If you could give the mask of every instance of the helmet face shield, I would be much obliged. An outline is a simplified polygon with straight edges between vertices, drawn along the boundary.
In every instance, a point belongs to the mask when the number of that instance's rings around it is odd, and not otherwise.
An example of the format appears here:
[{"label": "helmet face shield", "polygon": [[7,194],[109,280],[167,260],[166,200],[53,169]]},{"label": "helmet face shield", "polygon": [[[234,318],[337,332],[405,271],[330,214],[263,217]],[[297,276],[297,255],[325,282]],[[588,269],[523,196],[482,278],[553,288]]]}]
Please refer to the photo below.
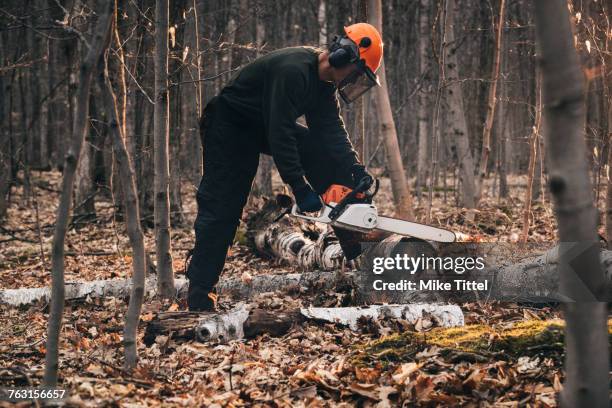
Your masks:
[{"label": "helmet face shield", "polygon": [[345,103],[349,104],[353,102],[366,92],[375,86],[380,86],[377,76],[366,66],[358,64],[357,69],[352,72],[343,79],[338,86],[338,90],[339,94]]}]

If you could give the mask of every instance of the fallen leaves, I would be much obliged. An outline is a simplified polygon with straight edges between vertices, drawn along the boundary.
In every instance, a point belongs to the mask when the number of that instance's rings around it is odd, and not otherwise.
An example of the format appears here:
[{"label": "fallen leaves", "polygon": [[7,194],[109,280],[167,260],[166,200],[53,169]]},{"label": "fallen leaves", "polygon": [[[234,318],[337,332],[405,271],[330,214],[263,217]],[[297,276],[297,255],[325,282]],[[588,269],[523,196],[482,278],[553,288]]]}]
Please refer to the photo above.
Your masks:
[{"label": "fallen leaves", "polygon": [[[448,353],[450,345],[436,346],[429,339],[438,324],[426,315],[413,325],[401,320],[385,323],[365,319],[359,333],[331,324],[308,323],[296,326],[283,338],[259,337],[253,340],[226,344],[179,342],[169,335],[147,348],[139,344],[140,363],[130,375],[121,370],[123,314],[127,306],[124,300],[109,298],[88,300],[67,304],[61,358],[63,382],[74,405],[169,406],[269,406],[294,407],[358,406],[384,408],[406,406],[515,406],[519,404],[543,407],[557,406],[555,396],[563,388],[560,361],[551,357],[545,349],[526,356],[478,355]],[[69,232],[67,245],[72,255],[66,259],[67,280],[86,280],[131,276],[131,250],[121,222],[110,223],[113,207],[107,202],[100,202],[95,205],[100,221]],[[0,307],[0,369],[6,370],[8,365],[22,367],[35,385],[40,384],[44,359],[44,343],[47,315],[42,309],[17,310]],[[433,224],[448,226],[465,234],[466,241],[482,242],[494,237],[511,242],[520,231],[521,224],[513,221],[522,207],[521,201],[509,200],[501,205],[486,198],[471,222],[452,205],[445,205],[438,196],[432,213]],[[0,250],[0,283],[1,287],[40,286],[49,283],[49,266],[41,263],[39,245],[14,241]],[[524,320],[547,320],[559,315],[554,308],[535,309],[491,302],[463,304],[467,323],[494,327],[483,343],[494,346],[501,338],[496,330]],[[249,283],[258,274],[295,272],[291,267],[282,267],[256,257],[245,246],[237,245],[232,248],[224,275]],[[355,362],[366,344],[386,333],[418,332],[419,348],[413,352],[396,355],[382,352],[372,356],[372,365]],[[251,301],[264,308],[279,310],[311,303],[315,298],[327,306],[338,306],[344,299],[343,294],[321,293],[311,296],[296,290],[292,297],[272,293],[260,294]],[[554,238],[553,217],[549,207],[534,205],[534,223],[529,238],[545,242]],[[190,227],[172,230],[173,240],[175,270],[183,271],[185,250],[193,244],[193,233]],[[36,241],[31,210],[11,208],[7,228],[24,231],[18,234]],[[142,322],[150,321],[158,310],[179,311],[182,305],[175,303],[145,304]],[[41,221],[45,226],[53,221],[56,197],[41,203]],[[48,261],[51,229],[43,228],[43,239]],[[151,230],[146,237],[147,251],[153,251]],[[232,306],[233,299],[221,298],[222,304]],[[10,381],[1,373],[1,386]],[[391,198],[382,203],[391,206]],[[195,204],[191,198],[186,203]]]}]

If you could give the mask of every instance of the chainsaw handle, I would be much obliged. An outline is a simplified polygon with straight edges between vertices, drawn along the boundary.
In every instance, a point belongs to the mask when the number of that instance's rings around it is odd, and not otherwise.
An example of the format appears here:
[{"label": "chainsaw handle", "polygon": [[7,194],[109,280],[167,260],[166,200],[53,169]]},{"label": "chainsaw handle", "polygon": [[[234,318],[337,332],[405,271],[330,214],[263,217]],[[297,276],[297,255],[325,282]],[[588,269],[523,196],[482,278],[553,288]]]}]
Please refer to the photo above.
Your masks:
[{"label": "chainsaw handle", "polygon": [[317,216],[311,216],[304,213],[300,211],[298,205],[294,204],[291,209],[291,215],[300,218],[311,221],[320,222],[329,222],[330,220],[328,216],[329,208],[328,206],[324,206],[321,214]]},{"label": "chainsaw handle", "polygon": [[378,191],[379,185],[378,179],[374,179],[370,176],[365,176],[367,177],[362,178],[355,188],[340,201],[330,212],[329,217],[332,221],[338,218],[344,210],[348,204],[350,204],[356,198],[357,194],[363,193],[367,194],[367,191],[371,188],[372,184],[375,184],[375,190],[372,194],[368,194],[369,198],[373,197]]}]

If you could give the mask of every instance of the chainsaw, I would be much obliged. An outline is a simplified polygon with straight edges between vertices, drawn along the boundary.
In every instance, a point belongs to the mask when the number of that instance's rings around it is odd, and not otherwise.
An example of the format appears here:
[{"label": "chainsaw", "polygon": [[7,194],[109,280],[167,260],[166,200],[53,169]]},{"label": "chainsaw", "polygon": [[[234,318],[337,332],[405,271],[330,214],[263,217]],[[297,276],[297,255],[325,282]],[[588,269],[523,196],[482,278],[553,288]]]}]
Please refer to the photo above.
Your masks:
[{"label": "chainsaw", "polygon": [[[378,179],[374,180],[370,177],[364,177],[353,190],[345,186],[334,184],[323,194],[322,199],[325,204],[317,216],[311,216],[299,211],[298,207],[294,204],[291,209],[292,216],[306,220],[324,223],[333,226],[359,232],[367,233],[373,230],[380,230],[395,234],[417,238],[430,241],[443,242],[453,242],[457,239],[453,231],[408,221],[379,215],[377,209],[372,200],[380,188]],[[373,192],[370,192],[372,185],[374,185]]]}]

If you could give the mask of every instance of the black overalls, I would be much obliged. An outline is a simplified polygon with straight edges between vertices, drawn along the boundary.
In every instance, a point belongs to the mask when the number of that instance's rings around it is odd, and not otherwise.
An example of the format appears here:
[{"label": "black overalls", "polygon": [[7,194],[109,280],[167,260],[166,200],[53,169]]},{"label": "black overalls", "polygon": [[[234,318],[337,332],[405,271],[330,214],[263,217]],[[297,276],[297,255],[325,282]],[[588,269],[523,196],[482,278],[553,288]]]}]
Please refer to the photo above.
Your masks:
[{"label": "black overalls", "polygon": [[[217,282],[222,271],[228,249],[232,242],[258,166],[260,153],[271,154],[284,182],[295,188],[306,181],[321,195],[332,184],[353,185],[350,169],[357,161],[357,156],[351,145],[342,121],[333,85],[318,80],[318,55],[315,50],[300,47],[278,50],[244,67],[226,88],[206,106],[200,126],[204,158],[203,176],[197,194],[198,212],[195,224],[196,241],[187,275],[191,284],[210,291]],[[304,114],[308,127],[297,124],[295,119]]]}]

